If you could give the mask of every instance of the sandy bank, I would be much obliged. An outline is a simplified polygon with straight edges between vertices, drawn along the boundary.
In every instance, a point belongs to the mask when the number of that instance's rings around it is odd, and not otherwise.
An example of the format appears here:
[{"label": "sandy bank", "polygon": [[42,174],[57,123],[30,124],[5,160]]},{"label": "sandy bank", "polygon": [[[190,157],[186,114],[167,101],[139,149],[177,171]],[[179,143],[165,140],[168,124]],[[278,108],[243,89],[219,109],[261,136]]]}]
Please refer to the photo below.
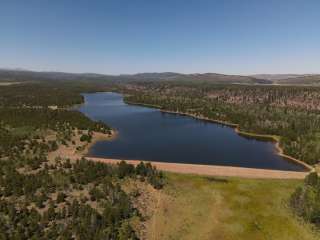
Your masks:
[{"label": "sandy bank", "polygon": [[111,134],[106,134],[98,132],[93,132],[92,141],[86,145],[83,151],[79,152],[78,153],[78,157],[86,156],[89,152],[91,147],[95,144],[100,141],[111,141],[115,139],[118,135],[118,132],[115,130],[111,130]]},{"label": "sandy bank", "polygon": [[[81,135],[77,133],[72,137],[72,141],[76,144],[73,144],[69,141],[67,145],[60,144],[57,150],[52,152],[48,152],[48,159],[49,161],[53,161],[57,158],[69,158],[70,160],[74,160],[79,159],[86,156],[89,152],[91,147],[96,143],[100,141],[110,141],[117,137],[117,131],[113,130],[112,129],[111,134],[106,134],[99,132],[92,132],[92,138],[91,142],[81,142],[80,139]],[[55,140],[55,136],[54,138],[49,140]]]},{"label": "sandy bank", "polygon": [[[307,172],[284,171],[278,170],[271,170],[263,169],[247,168],[239,167],[221,166],[207,165],[189,164],[175,163],[155,162],[151,162],[157,169],[170,172],[190,174],[206,175],[210,176],[237,177],[249,178],[272,179],[302,179],[309,173]],[[97,162],[108,163],[117,163],[121,161],[117,159],[108,159],[102,158],[88,157],[87,159]],[[138,160],[125,160],[126,162],[131,164],[136,165],[142,161]]]},{"label": "sandy bank", "polygon": [[0,82],[0,86],[8,86],[22,83],[20,82]]}]

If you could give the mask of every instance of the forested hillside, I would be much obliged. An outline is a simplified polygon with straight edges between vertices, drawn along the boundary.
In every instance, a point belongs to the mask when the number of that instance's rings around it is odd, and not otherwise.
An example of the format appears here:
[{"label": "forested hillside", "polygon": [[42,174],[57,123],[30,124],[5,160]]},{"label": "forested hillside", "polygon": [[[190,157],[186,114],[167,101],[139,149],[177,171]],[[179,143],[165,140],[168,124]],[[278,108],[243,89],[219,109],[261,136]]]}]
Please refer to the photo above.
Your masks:
[{"label": "forested hillside", "polygon": [[[76,86],[58,85],[54,87],[46,85],[32,84],[19,84],[0,87],[0,217],[0,239],[138,239],[137,231],[131,223],[133,219],[143,220],[139,211],[134,204],[139,193],[131,193],[122,189],[122,182],[126,179],[135,182],[144,182],[159,190],[163,185],[163,175],[149,164],[141,164],[136,167],[122,162],[117,165],[111,165],[91,162],[84,159],[77,160],[61,158],[49,159],[48,154],[55,151],[62,145],[73,145],[76,149],[78,142],[90,142],[94,132],[111,135],[111,128],[102,122],[94,122],[79,112],[67,108],[75,104],[83,103],[83,99]],[[81,139],[77,142],[72,140],[77,136]]]}]

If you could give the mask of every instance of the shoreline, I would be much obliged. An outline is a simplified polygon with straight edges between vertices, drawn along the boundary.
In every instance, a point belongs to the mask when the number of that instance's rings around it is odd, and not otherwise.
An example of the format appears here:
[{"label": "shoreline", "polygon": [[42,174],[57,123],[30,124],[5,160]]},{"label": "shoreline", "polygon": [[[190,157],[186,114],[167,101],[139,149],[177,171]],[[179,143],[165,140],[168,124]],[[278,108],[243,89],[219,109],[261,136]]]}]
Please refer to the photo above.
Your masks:
[{"label": "shoreline", "polygon": [[106,134],[98,132],[94,132],[93,134],[92,141],[86,145],[84,149],[81,152],[82,157],[89,157],[88,155],[90,151],[90,148],[98,142],[103,141],[111,141],[115,139],[118,135],[118,131],[111,129],[111,134]]},{"label": "shoreline", "polygon": [[160,106],[149,104],[138,103],[127,101],[123,101],[127,104],[131,105],[135,105],[153,108],[159,109],[158,110],[163,113],[175,114],[183,116],[191,117],[195,119],[214,123],[223,125],[229,127],[233,128],[233,129],[237,134],[241,136],[263,141],[269,141],[273,142],[276,150],[277,155],[286,159],[294,162],[301,165],[305,168],[310,171],[314,171],[314,167],[300,160],[288,155],[284,153],[284,151],[280,146],[280,136],[271,135],[263,134],[259,134],[242,131],[239,128],[239,124],[236,124],[223,121],[219,120],[212,119],[205,117],[198,116],[194,114],[175,111],[166,110],[161,108]]},{"label": "shoreline", "polygon": [[125,160],[104,158],[92,157],[86,157],[87,160],[97,162],[109,164],[116,164],[124,161],[130,164],[136,165],[141,162],[150,163],[158,169],[162,171],[169,172],[184,174],[191,174],[203,176],[230,177],[235,177],[255,179],[304,179],[309,172],[286,171],[282,170],[261,169],[255,168],[236,167],[230,166],[208,165],[196,164],[174,163],[152,161],[132,160]]},{"label": "shoreline", "polygon": [[87,158],[90,151],[90,148],[96,143],[100,141],[110,141],[117,137],[118,133],[117,131],[112,129],[111,134],[98,132],[93,132],[92,138],[91,142],[85,143],[86,144],[81,143],[80,138],[80,136],[77,136],[73,139],[71,139],[77,143],[76,145],[72,144],[65,145],[61,144],[59,145],[57,150],[48,153],[48,160],[53,162],[56,158],[60,158],[74,160],[80,159],[84,157]]},{"label": "shoreline", "polygon": [[192,174],[204,176],[233,177],[251,178],[272,179],[302,179],[310,172],[306,171],[294,171],[278,170],[266,169],[252,168],[228,166],[196,164],[178,163],[163,162],[140,160],[129,160],[102,158],[90,156],[88,155],[91,147],[97,142],[102,141],[110,141],[117,137],[119,133],[115,130],[112,130],[111,135],[98,132],[93,132],[93,137],[91,142],[86,144],[82,150],[78,151],[75,146],[71,145],[67,147],[63,145],[60,145],[58,150],[50,153],[50,159],[53,160],[57,157],[60,157],[74,161],[83,158],[92,161],[112,164],[116,164],[122,161],[135,165],[139,164],[141,162],[149,162],[158,169],[164,171],[185,174]]}]

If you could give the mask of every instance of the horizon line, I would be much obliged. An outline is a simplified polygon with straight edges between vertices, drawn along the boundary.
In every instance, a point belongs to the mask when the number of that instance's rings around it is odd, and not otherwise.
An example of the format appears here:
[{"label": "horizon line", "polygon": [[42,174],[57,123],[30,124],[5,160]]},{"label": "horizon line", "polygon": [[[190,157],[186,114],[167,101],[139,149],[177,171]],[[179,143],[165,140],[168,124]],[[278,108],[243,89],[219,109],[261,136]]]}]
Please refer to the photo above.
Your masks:
[{"label": "horizon line", "polygon": [[114,73],[90,72],[65,71],[63,70],[43,70],[26,68],[14,67],[0,67],[0,70],[13,71],[29,72],[46,73],[55,73],[76,74],[82,75],[87,74],[92,74],[110,76],[132,75],[144,74],[151,73],[157,74],[158,73],[168,73],[183,74],[187,75],[204,74],[216,74],[223,75],[244,76],[250,76],[254,77],[256,75],[299,75],[303,76],[312,75],[320,75],[320,73],[294,73],[290,72],[280,73],[268,73],[264,72],[260,73],[251,73],[247,74],[237,73],[224,73],[212,71],[212,72],[205,71],[203,72],[190,72],[168,71],[149,71],[151,72],[145,71],[141,72],[121,73]]}]

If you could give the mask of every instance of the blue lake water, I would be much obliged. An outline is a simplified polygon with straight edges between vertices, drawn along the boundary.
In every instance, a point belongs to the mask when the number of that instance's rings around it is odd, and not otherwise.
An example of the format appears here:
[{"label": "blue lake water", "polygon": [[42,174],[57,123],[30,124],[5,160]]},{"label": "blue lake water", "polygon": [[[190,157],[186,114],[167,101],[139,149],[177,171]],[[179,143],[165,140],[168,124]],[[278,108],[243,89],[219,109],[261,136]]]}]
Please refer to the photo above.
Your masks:
[{"label": "blue lake water", "polygon": [[92,119],[102,121],[118,131],[118,137],[112,141],[102,141],[95,144],[90,150],[89,156],[122,159],[134,159],[152,161],[183,163],[218,165],[268,169],[289,170],[305,170],[302,166],[287,160],[281,157],[276,154],[274,144],[270,143],[242,137],[236,134],[232,128],[217,124],[175,114],[163,113],[157,109],[138,106],[128,105],[123,102],[122,95],[115,93],[94,93],[90,94],[82,94],[85,98],[85,103],[78,109]]}]

